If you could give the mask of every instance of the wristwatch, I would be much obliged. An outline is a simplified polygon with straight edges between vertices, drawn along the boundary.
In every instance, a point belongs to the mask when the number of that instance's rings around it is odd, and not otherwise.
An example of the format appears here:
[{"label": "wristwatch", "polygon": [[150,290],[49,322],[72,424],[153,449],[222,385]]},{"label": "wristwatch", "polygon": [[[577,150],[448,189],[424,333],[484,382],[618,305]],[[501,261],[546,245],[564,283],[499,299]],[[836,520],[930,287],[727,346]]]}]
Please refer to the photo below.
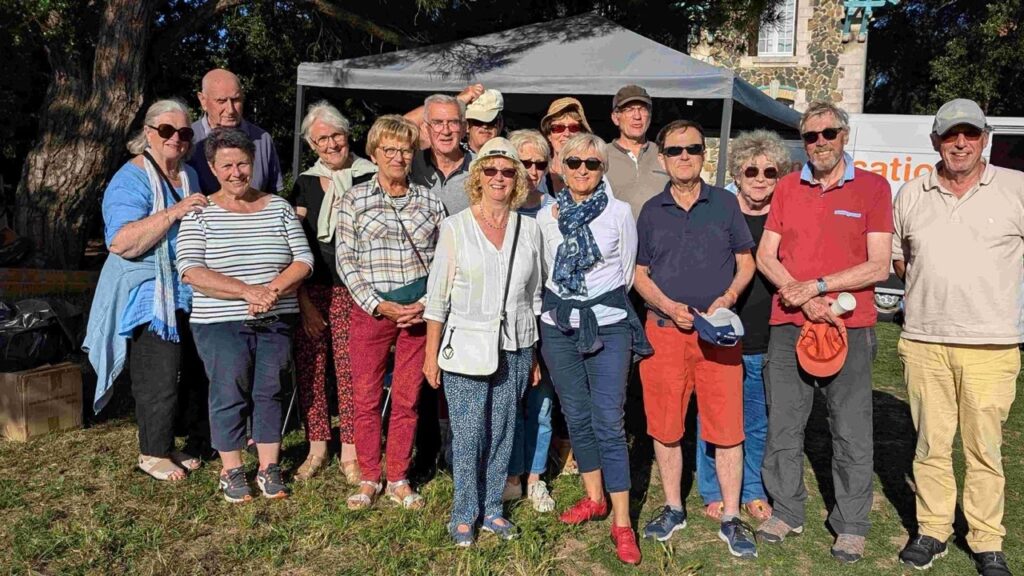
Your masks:
[{"label": "wristwatch", "polygon": [[819,276],[816,280],[817,291],[819,296],[826,294],[828,290],[827,284],[823,278]]}]

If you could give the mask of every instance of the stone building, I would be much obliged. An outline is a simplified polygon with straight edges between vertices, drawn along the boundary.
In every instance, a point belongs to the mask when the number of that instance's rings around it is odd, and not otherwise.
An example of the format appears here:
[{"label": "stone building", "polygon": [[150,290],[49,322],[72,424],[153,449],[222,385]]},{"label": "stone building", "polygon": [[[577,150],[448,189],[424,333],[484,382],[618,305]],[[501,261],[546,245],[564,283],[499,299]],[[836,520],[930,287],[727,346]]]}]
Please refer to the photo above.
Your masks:
[{"label": "stone building", "polygon": [[899,0],[782,0],[777,19],[750,31],[739,30],[711,35],[702,33],[700,42],[691,48],[690,55],[707,62],[733,69],[742,77],[776,99],[801,111],[813,100],[831,100],[850,113],[859,113],[863,110],[867,46],[867,24],[874,10],[888,4],[894,4]]}]

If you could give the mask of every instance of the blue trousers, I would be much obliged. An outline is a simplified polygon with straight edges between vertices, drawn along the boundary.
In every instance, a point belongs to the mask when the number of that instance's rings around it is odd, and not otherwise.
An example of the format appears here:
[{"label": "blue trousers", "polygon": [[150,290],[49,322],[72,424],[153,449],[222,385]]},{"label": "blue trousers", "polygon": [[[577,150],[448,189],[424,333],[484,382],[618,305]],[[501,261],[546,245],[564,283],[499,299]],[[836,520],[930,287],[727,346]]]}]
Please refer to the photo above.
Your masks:
[{"label": "blue trousers", "polygon": [[629,462],[624,425],[624,408],[627,382],[632,356],[632,334],[627,321],[599,327],[598,334],[605,345],[595,353],[582,353],[577,348],[578,330],[564,335],[560,330],[541,321],[541,348],[569,430],[570,439],[580,472],[602,471],[606,490],[611,493],[628,491],[631,487]]},{"label": "blue trousers", "polygon": [[502,516],[502,494],[506,479],[515,430],[515,422],[518,405],[528,383],[534,353],[532,348],[525,348],[514,352],[500,351],[498,370],[490,376],[476,377],[444,372],[442,378],[452,431],[454,498],[450,528],[453,532],[459,524],[472,525],[484,516]]},{"label": "blue trousers", "polygon": [[238,321],[191,325],[198,352],[203,361],[210,384],[209,409],[212,447],[219,451],[235,451],[244,449],[246,444],[246,425],[248,418],[252,416],[252,439],[257,443],[276,443],[281,441],[283,392],[281,386],[282,372],[288,368],[291,358],[291,331],[296,319],[294,315],[287,315],[265,327],[250,328]]},{"label": "blue trousers", "polygon": [[545,473],[552,434],[552,409],[555,393],[546,369],[542,365],[542,378],[538,385],[528,388],[517,412],[516,417],[515,435],[508,473],[509,476],[518,476],[525,473],[540,474]]},{"label": "blue trousers", "polygon": [[[747,503],[757,499],[767,499],[761,476],[761,470],[768,428],[768,424],[763,374],[764,354],[744,354],[743,406],[745,439],[743,447],[744,462],[740,503]],[[700,420],[698,417],[697,432],[698,437],[697,454],[697,469],[698,489],[705,505],[723,500],[716,472],[714,457],[714,446],[707,444],[700,436]]]}]

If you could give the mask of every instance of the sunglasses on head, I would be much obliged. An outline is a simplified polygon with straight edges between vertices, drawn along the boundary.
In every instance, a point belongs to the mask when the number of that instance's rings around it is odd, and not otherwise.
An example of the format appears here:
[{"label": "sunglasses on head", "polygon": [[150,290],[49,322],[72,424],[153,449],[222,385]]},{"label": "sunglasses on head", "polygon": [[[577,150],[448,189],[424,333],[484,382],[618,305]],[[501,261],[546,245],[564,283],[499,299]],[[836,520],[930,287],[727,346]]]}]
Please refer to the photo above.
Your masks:
[{"label": "sunglasses on head", "polygon": [[513,179],[516,175],[516,170],[513,168],[500,169],[493,167],[487,167],[482,169],[484,175],[490,178],[494,177],[500,172],[502,176],[508,179]]},{"label": "sunglasses on head", "polygon": [[683,153],[684,149],[688,155],[694,156],[703,154],[706,148],[704,144],[692,144],[687,146],[674,146],[666,147],[662,152],[663,155],[667,157],[674,157],[679,156]]},{"label": "sunglasses on head", "polygon": [[587,169],[593,171],[599,169],[602,165],[602,161],[597,158],[588,158],[584,160],[574,156],[565,159],[565,163],[570,169],[574,170],[578,169],[581,165],[585,165]]},{"label": "sunglasses on head", "polygon": [[549,161],[541,161],[523,160],[522,163],[526,169],[530,169],[535,166],[539,171],[543,171],[547,169],[549,164]]},{"label": "sunglasses on head", "polygon": [[170,139],[177,132],[180,141],[191,142],[195,132],[188,126],[179,129],[169,124],[161,124],[158,126],[146,125],[150,128],[157,132],[160,137],[164,139]]},{"label": "sunglasses on head", "polygon": [[[743,175],[747,178],[756,178],[762,170],[755,166],[750,166],[743,171]],[[779,173],[777,168],[773,167],[768,167],[763,170],[764,177],[767,179],[777,179]]]},{"label": "sunglasses on head", "polygon": [[582,128],[580,124],[551,124],[550,129],[551,133],[558,134],[567,131],[570,133],[576,133],[580,132]]},{"label": "sunglasses on head", "polygon": [[818,141],[819,134],[825,138],[825,140],[830,141],[835,140],[844,128],[827,128],[820,131],[808,131],[801,134],[803,141],[808,144],[812,144]]}]

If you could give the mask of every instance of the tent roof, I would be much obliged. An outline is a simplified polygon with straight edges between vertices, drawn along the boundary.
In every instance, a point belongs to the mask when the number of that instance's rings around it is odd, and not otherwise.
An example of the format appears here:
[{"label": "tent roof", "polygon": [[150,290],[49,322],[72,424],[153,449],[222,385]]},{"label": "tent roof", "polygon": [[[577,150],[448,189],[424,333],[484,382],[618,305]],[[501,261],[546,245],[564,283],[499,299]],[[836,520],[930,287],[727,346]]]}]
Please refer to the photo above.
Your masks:
[{"label": "tent roof", "polygon": [[574,94],[613,95],[623,84],[641,84],[654,98],[716,99],[733,98],[735,102],[788,126],[797,126],[799,113],[777,102],[727,69],[705,63],[633,32],[593,13],[580,15],[452,42],[382,54],[324,63],[303,63],[298,66],[297,85],[361,90],[442,91],[457,92],[473,81],[510,94]]}]

